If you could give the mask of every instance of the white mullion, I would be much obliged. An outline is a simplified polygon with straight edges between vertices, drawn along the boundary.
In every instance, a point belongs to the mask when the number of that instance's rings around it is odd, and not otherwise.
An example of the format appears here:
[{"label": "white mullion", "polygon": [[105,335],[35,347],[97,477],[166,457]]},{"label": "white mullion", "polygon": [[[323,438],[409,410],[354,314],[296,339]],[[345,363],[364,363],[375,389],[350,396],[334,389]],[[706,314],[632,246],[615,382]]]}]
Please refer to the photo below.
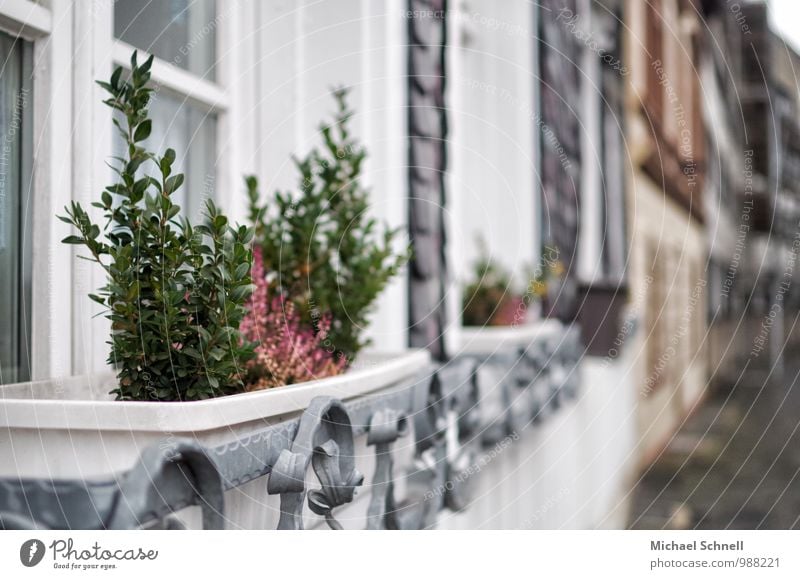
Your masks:
[{"label": "white mullion", "polygon": [[[71,114],[71,77],[70,70],[72,4],[66,0],[52,0],[52,12],[47,11],[47,30],[55,23],[51,35],[34,40],[33,67],[33,127],[32,240],[31,340],[32,378],[36,380],[67,375],[71,372],[71,341],[70,337],[71,313],[69,293],[62,290],[71,285],[71,248],[59,242],[68,232],[68,228],[54,217],[69,200],[70,186],[71,165],[70,147],[63,145],[69,141]],[[42,12],[29,6],[30,2],[3,3],[3,12],[13,7],[18,14],[26,5],[32,15]]]},{"label": "white mullion", "polygon": [[[472,21],[465,17],[469,7],[462,3],[458,3],[448,12],[447,21],[449,38],[446,54],[446,72],[448,81],[446,85],[446,96],[449,134],[447,141],[448,170],[445,174],[447,196],[444,220],[445,236],[450,242],[445,246],[448,274],[445,299],[446,317],[446,329],[444,338],[447,351],[454,352],[461,340],[461,324],[463,288],[460,281],[466,273],[468,249],[464,247],[462,228],[465,230],[463,219],[464,212],[462,196],[451,192],[463,190],[463,183],[465,160],[462,131],[463,125],[457,122],[458,117],[466,118],[465,111],[466,106],[465,90],[462,82],[465,77],[465,48],[474,37],[475,32],[471,28]],[[406,136],[410,130],[406,124],[403,129]],[[403,86],[403,90],[407,93],[407,87]],[[407,181],[404,186],[408,187]]]},{"label": "white mullion", "polygon": [[[542,141],[539,127],[534,124],[531,137],[532,142],[533,182],[533,226],[536,232],[533,239],[533,251],[535,267],[539,267],[544,243],[543,237],[544,225],[544,193],[541,176],[542,166]],[[541,119],[541,76],[540,63],[542,42],[539,37],[539,27],[541,15],[539,4],[533,3],[529,21],[531,25],[532,33],[530,41],[531,53],[531,89],[532,107],[534,119]]]},{"label": "white mullion", "polygon": [[[156,58],[151,69],[151,78],[152,82],[176,94],[184,97],[211,112],[225,111],[229,106],[229,98],[227,93],[215,83],[200,77],[167,62]],[[119,40],[114,40],[112,47],[112,57],[115,64],[129,70],[131,54],[137,49],[139,55],[139,63],[143,62],[149,55],[146,51],[139,49]]]},{"label": "white mullion", "polygon": [[295,122],[294,126],[295,136],[295,147],[294,154],[302,155],[306,153],[308,144],[308,138],[305,129],[305,118],[307,113],[304,108],[308,100],[306,77],[306,49],[305,45],[308,40],[306,36],[307,30],[307,5],[309,0],[302,0],[296,4],[294,24],[296,41],[295,46],[295,67],[296,72],[294,86],[296,98],[295,105]]},{"label": "white mullion", "polygon": [[[581,72],[580,86],[582,111],[581,168],[581,185],[578,248],[578,278],[580,282],[590,283],[598,281],[603,277],[602,254],[603,240],[602,235],[603,213],[601,153],[602,149],[602,98],[601,94],[602,76],[601,62],[597,54],[585,47],[580,47]],[[579,14],[583,12],[583,22],[587,27],[583,33],[590,34],[596,29],[595,22],[592,18],[591,3],[585,0],[579,6]]]},{"label": "white mullion", "polygon": [[33,40],[45,36],[51,32],[53,24],[53,16],[50,10],[30,0],[3,0],[0,4],[0,29],[12,35],[29,40]]},{"label": "white mullion", "polygon": [[249,149],[249,143],[240,137],[250,127],[242,123],[242,111],[248,106],[243,103],[242,75],[246,73],[244,58],[251,56],[243,51],[241,45],[247,32],[245,25],[253,20],[240,17],[247,7],[241,3],[226,3],[223,8],[220,2],[217,7],[218,12],[217,17],[221,23],[216,41],[217,60],[216,64],[217,74],[229,106],[218,117],[216,146],[218,183],[216,190],[220,201],[224,203],[224,208],[234,220],[241,221],[245,214],[245,201],[241,177],[243,169],[242,165],[246,162],[241,152],[245,146]]},{"label": "white mullion", "polygon": [[[105,186],[112,182],[113,174],[107,165],[111,153],[112,119],[111,110],[101,102],[106,96],[104,90],[96,84],[95,80],[106,80],[111,72],[111,49],[113,30],[113,1],[99,0],[92,3],[78,3],[74,16],[74,47],[71,54],[73,71],[73,124],[72,141],[73,159],[72,198],[82,204],[97,223],[101,220],[101,211],[91,206]],[[106,282],[101,267],[76,257],[87,253],[76,245],[71,262],[73,270],[72,300],[73,308],[72,340],[73,344],[72,362],[74,374],[86,374],[104,369],[108,348],[106,344],[110,331],[108,321],[99,314],[102,309],[88,298],[87,293],[94,293]]]}]

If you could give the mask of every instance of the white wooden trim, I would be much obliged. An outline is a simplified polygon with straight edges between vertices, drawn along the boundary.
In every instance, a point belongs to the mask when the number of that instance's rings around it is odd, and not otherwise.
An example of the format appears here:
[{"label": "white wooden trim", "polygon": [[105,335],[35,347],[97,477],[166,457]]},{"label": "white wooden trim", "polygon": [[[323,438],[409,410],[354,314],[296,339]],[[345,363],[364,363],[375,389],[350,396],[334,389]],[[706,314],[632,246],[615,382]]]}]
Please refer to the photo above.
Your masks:
[{"label": "white wooden trim", "polygon": [[[224,209],[233,220],[241,222],[245,216],[246,208],[242,177],[243,167],[242,150],[250,149],[251,143],[243,139],[247,131],[253,128],[241,122],[243,115],[243,77],[249,73],[245,68],[245,58],[252,58],[250,51],[243,50],[245,24],[252,21],[244,17],[252,15],[246,3],[217,3],[217,18],[220,24],[216,38],[216,74],[227,98],[228,106],[218,115],[217,124],[216,155],[217,177],[215,201],[220,201],[223,205]],[[219,194],[226,191],[225,197]]]},{"label": "white wooden trim", "polygon": [[[353,96],[360,100],[358,131],[370,154],[363,175],[363,184],[371,193],[371,214],[391,227],[408,231],[407,144],[406,139],[407,96],[406,27],[409,21],[402,16],[406,0],[388,0],[380,4],[369,0],[361,0],[360,41],[361,75]],[[386,350],[396,350],[407,346],[408,311],[397,305],[405,303],[408,292],[408,268],[402,268],[398,275],[391,280],[378,298],[373,312],[369,319],[366,335],[376,346]],[[402,252],[407,248],[408,238],[401,234],[394,244],[395,251]]]},{"label": "white wooden trim", "polygon": [[[582,159],[581,168],[580,216],[579,221],[577,276],[580,281],[588,283],[601,279],[604,275],[602,254],[604,241],[602,233],[604,220],[608,218],[603,211],[602,155],[603,139],[602,120],[603,116],[602,73],[600,58],[591,50],[582,45],[579,58],[581,63],[580,90],[582,113],[580,138]],[[586,27],[585,34],[590,34],[596,28],[592,19],[592,3],[587,0],[582,0],[578,7],[578,14],[583,14],[583,22]]]},{"label": "white wooden trim", "polygon": [[33,40],[51,33],[53,19],[50,10],[30,0],[1,0],[0,5],[0,29],[13,35],[21,37],[27,40]]},{"label": "white wooden trim", "polygon": [[[532,135],[533,187],[533,203],[534,213],[533,224],[537,232],[533,238],[533,254],[538,264],[541,258],[543,247],[542,230],[543,232],[544,214],[543,189],[541,175],[541,161],[542,157],[540,131],[539,127],[536,127]],[[531,67],[532,73],[530,81],[532,86],[531,92],[534,118],[541,119],[541,84],[540,55],[541,40],[539,39],[540,13],[541,8],[535,3],[531,9],[532,14],[531,23],[532,28],[531,51]]]},{"label": "white wooden trim", "polygon": [[[176,66],[156,58],[153,63],[151,74],[152,82],[170,91],[185,97],[211,112],[217,112],[227,110],[229,106],[229,95],[217,84],[197,76]],[[119,40],[114,40],[112,47],[112,58],[115,65],[121,66],[127,70],[130,66],[130,56],[134,50],[138,50],[140,63],[150,56],[146,51],[139,49]]]},{"label": "white wooden trim", "polygon": [[294,130],[295,134],[295,154],[307,152],[310,137],[305,133],[305,118],[308,113],[301,104],[307,95],[306,68],[307,63],[306,48],[307,41],[306,36],[307,31],[306,27],[309,9],[306,2],[299,2],[294,11],[294,23],[295,37],[302,40],[295,43],[295,66],[294,89],[296,98]]},{"label": "white wooden trim", "polygon": [[[72,168],[69,143],[71,116],[72,3],[68,0],[52,0],[52,12],[46,11],[46,24],[39,22],[40,27],[50,29],[51,17],[61,24],[48,35],[34,40],[33,89],[33,167],[32,223],[33,227],[31,313],[31,369],[33,379],[67,375],[72,371],[70,359],[72,343],[70,336],[71,314],[69,291],[62,291],[72,285],[71,270],[71,248],[60,243],[68,228],[54,217],[69,200],[70,189],[69,185]],[[30,2],[3,3],[3,11],[14,5],[18,11],[23,8],[40,20],[44,18],[39,7],[33,9]]]},{"label": "white wooden trim", "polygon": [[459,239],[459,216],[463,215],[462,195],[452,193],[461,189],[462,185],[461,179],[465,162],[463,147],[452,145],[462,139],[461,128],[452,116],[461,114],[464,109],[464,93],[459,81],[464,75],[464,48],[472,43],[476,34],[472,21],[466,17],[469,6],[465,3],[457,3],[447,12],[448,44],[446,52],[446,74],[449,80],[445,84],[449,133],[447,157],[448,166],[445,174],[447,197],[447,209],[444,214],[445,237],[449,240],[445,248],[447,260],[448,276],[445,298],[447,324],[444,339],[447,352],[457,352],[461,342],[463,289],[461,282],[464,276],[463,266],[466,262],[465,249]]},{"label": "white wooden trim", "polygon": [[[99,0],[91,3],[80,3],[75,13],[73,33],[74,43],[72,68],[73,82],[72,182],[72,199],[80,202],[96,222],[101,222],[101,210],[91,207],[91,202],[95,201],[104,187],[113,181],[113,173],[106,164],[112,152],[112,138],[111,110],[101,102],[107,93],[94,82],[108,78],[111,72],[111,47],[113,31],[113,1]],[[100,314],[103,309],[88,298],[87,293],[93,293],[106,282],[102,268],[85,260],[78,259],[78,255],[87,255],[84,248],[73,246],[72,265],[73,276],[72,293],[72,374],[85,374],[106,368],[107,342],[110,331],[109,322]]]}]

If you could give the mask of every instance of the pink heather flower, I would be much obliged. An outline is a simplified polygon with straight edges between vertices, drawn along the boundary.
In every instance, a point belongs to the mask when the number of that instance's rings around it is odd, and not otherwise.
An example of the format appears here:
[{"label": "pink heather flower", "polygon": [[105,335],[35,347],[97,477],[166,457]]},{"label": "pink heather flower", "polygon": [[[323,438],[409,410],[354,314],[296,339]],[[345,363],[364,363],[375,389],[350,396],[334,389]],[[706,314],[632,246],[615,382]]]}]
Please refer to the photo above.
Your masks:
[{"label": "pink heather flower", "polygon": [[320,316],[316,329],[302,322],[300,315],[291,301],[279,295],[270,298],[270,289],[264,270],[262,253],[259,247],[254,247],[252,277],[255,289],[248,303],[248,311],[239,327],[243,339],[257,343],[255,358],[247,364],[247,390],[256,390],[303,382],[339,374],[345,370],[346,359],[336,360],[331,348],[326,348],[324,342],[331,323],[330,315]]}]

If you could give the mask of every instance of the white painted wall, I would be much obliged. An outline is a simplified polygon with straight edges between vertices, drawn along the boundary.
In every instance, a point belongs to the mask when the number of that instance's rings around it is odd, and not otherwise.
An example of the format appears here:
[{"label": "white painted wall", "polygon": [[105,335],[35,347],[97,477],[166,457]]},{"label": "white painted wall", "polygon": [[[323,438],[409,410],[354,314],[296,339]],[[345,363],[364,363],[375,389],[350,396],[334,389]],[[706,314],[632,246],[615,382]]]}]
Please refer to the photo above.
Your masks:
[{"label": "white painted wall", "polygon": [[442,512],[438,527],[446,529],[572,529],[625,528],[631,488],[639,455],[635,450],[636,434],[635,392],[628,372],[631,348],[619,360],[586,357],[582,361],[582,386],[575,401],[564,406],[541,424],[528,425],[520,434],[520,439],[499,451],[494,459],[468,481],[472,486],[473,500],[468,509],[460,513]]}]

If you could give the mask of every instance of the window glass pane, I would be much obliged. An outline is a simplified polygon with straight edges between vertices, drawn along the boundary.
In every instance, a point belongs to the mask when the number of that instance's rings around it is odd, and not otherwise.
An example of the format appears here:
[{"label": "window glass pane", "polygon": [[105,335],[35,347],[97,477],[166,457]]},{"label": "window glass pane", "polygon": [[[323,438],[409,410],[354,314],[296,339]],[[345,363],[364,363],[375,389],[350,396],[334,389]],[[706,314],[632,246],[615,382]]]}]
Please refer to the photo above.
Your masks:
[{"label": "window glass pane", "polygon": [[[185,174],[185,183],[174,195],[174,199],[183,209],[183,215],[197,222],[206,199],[214,197],[216,174],[215,166],[216,152],[216,116],[207,112],[184,100],[162,90],[153,93],[149,111],[152,122],[152,131],[149,137],[140,144],[160,156],[169,148],[173,148],[177,155],[172,171]],[[115,131],[114,156],[124,156],[125,152],[123,138]],[[157,170],[154,165],[146,168],[150,174],[157,177]]]},{"label": "window glass pane", "polygon": [[114,11],[114,25],[116,38],[152,54],[159,58],[212,81],[215,79],[214,65],[216,58],[215,43],[216,42],[216,0],[125,0],[115,2]]},{"label": "window glass pane", "polygon": [[31,208],[27,205],[30,169],[30,139],[24,131],[28,131],[27,110],[33,100],[24,72],[28,68],[29,52],[24,42],[0,33],[0,384],[29,380],[29,333],[27,329],[29,322],[31,265],[30,252],[30,218]]}]

